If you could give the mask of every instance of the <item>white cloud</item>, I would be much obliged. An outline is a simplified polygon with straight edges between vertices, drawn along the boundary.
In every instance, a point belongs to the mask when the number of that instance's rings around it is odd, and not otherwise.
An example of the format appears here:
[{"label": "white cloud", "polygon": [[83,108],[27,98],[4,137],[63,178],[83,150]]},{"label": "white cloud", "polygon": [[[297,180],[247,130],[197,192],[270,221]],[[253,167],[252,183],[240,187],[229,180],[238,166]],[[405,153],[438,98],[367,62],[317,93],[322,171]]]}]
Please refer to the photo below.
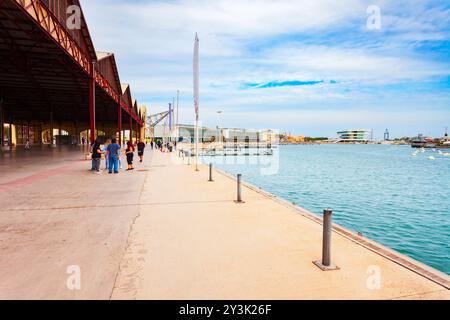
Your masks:
[{"label": "white cloud", "polygon": [[[390,98],[381,91],[371,90],[366,86],[425,81],[450,74],[450,61],[436,61],[415,51],[419,41],[449,39],[449,12],[438,8],[433,8],[428,1],[376,1],[382,8],[382,31],[375,33],[365,30],[367,14],[365,8],[374,1],[358,0],[317,0],[313,1],[267,0],[129,1],[104,0],[82,2],[96,49],[115,52],[122,81],[129,82],[138,101],[150,105],[156,112],[171,100],[177,89],[181,90],[183,107],[192,103],[192,58],[194,33],[199,32],[201,43],[201,106],[207,122],[214,122],[214,111],[218,108],[240,108],[227,118],[229,126],[239,123],[239,114],[244,114],[246,109],[259,110],[258,117],[270,117],[277,105],[286,104],[307,106],[314,103],[347,102],[349,106]],[[252,90],[240,90],[240,84],[251,82],[259,83],[276,80],[338,80],[339,84]],[[418,93],[410,96],[411,101],[420,101],[425,93]],[[435,100],[440,97],[432,96],[428,101]],[[191,120],[191,115],[187,112],[185,118]],[[385,109],[395,108],[394,103]],[[310,121],[319,121],[317,116]],[[443,99],[450,99],[444,94]]]}]

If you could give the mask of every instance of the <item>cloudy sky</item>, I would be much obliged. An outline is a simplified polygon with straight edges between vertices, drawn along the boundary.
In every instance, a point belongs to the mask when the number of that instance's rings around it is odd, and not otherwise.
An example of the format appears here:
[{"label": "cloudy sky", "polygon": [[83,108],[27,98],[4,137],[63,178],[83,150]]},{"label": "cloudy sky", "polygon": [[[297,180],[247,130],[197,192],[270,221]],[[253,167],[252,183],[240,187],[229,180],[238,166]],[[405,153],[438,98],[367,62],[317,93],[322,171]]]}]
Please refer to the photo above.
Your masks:
[{"label": "cloudy sky", "polygon": [[[201,68],[201,117],[204,125],[213,126],[260,128],[272,128],[297,134],[334,137],[338,129],[353,128],[375,129],[375,137],[381,137],[387,127],[393,136],[411,136],[420,132],[441,137],[445,127],[450,127],[450,7],[448,0],[394,0],[386,1],[370,0],[183,0],[163,1],[141,0],[83,0],[82,5],[97,50],[115,52],[122,81],[130,83],[134,97],[142,104],[147,105],[152,113],[163,111],[180,89],[180,118],[182,123],[192,123],[194,118],[192,91],[192,61],[195,32],[199,33]],[[366,11],[373,4],[381,9],[381,29],[368,28],[367,21],[371,14]],[[223,110],[221,117],[216,113]]]}]

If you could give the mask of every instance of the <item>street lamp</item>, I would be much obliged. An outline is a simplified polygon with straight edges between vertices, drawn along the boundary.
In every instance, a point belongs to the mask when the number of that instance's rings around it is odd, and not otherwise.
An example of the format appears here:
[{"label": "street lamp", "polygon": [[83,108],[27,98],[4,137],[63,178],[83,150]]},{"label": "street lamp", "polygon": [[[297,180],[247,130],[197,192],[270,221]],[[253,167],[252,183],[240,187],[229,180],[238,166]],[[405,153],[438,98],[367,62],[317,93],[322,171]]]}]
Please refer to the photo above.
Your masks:
[{"label": "street lamp", "polygon": [[223,112],[224,111],[218,110],[217,113],[218,117],[217,134],[218,132],[217,136],[219,141],[218,142],[220,141],[220,144],[217,144],[222,146],[222,150],[223,148],[223,141],[221,132],[220,128],[221,116]]}]

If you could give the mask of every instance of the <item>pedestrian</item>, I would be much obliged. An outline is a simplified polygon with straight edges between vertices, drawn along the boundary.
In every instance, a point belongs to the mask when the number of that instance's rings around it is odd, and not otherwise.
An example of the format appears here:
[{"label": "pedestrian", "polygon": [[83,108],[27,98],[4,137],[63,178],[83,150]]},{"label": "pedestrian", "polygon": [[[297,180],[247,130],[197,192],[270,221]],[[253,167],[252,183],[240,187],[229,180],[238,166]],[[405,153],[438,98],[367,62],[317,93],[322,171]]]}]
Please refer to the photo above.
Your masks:
[{"label": "pedestrian", "polygon": [[138,153],[138,155],[140,159],[140,163],[144,162],[143,161],[143,158],[146,145],[145,144],[143,141],[139,141],[137,145]]},{"label": "pedestrian", "polygon": [[118,170],[120,155],[120,149],[121,149],[120,145],[116,143],[116,138],[113,138],[111,142],[112,143],[108,145],[107,150],[109,161],[109,174],[112,174],[114,169],[114,173],[117,174],[119,173],[119,168]]},{"label": "pedestrian", "polygon": [[25,150],[31,150],[31,144],[29,139],[27,139],[25,147]]},{"label": "pedestrian", "polygon": [[127,143],[127,147],[125,151],[128,166],[127,171],[134,170],[133,164],[134,152],[135,149],[134,148],[132,141],[128,141]]},{"label": "pedestrian", "polygon": [[100,174],[102,173],[100,169],[101,160],[101,156],[103,153],[102,149],[101,151],[101,146],[97,139],[95,141],[92,148],[92,154],[93,170],[95,173]]},{"label": "pedestrian", "polygon": [[94,145],[93,143],[90,148],[91,163],[91,167],[90,171],[95,171],[96,163],[96,161],[93,156],[94,148],[93,148],[95,143],[94,141]]},{"label": "pedestrian", "polygon": [[151,150],[155,149],[154,148],[154,144],[153,139],[150,144],[151,146]]},{"label": "pedestrian", "polygon": [[108,170],[109,168],[109,156],[107,150],[108,145],[111,144],[111,139],[107,139],[103,147],[103,150],[105,158],[105,170]]}]

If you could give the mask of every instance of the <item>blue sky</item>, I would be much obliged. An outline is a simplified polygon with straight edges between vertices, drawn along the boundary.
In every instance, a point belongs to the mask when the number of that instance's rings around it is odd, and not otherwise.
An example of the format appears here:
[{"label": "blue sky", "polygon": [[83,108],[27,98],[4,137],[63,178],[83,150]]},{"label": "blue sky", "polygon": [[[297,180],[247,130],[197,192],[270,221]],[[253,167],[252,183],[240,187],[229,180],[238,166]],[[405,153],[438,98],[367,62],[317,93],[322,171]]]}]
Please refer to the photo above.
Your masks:
[{"label": "blue sky", "polygon": [[[339,129],[354,128],[375,129],[375,137],[381,137],[387,127],[393,136],[411,136],[420,132],[428,135],[441,136],[445,127],[450,127],[450,2],[443,0],[404,1],[326,0],[303,1],[283,0],[201,0],[189,1],[83,0],[82,4],[97,50],[115,52],[122,81],[130,83],[133,95],[155,113],[164,110],[179,88],[181,93],[180,116],[182,123],[192,123],[194,119],[192,91],[192,57],[195,32],[199,33],[201,63],[201,117],[204,125],[278,129],[296,134],[333,137]],[[381,30],[369,30],[366,25],[369,15],[366,11],[371,4],[381,8]],[[223,111],[219,119],[218,110]]]}]

